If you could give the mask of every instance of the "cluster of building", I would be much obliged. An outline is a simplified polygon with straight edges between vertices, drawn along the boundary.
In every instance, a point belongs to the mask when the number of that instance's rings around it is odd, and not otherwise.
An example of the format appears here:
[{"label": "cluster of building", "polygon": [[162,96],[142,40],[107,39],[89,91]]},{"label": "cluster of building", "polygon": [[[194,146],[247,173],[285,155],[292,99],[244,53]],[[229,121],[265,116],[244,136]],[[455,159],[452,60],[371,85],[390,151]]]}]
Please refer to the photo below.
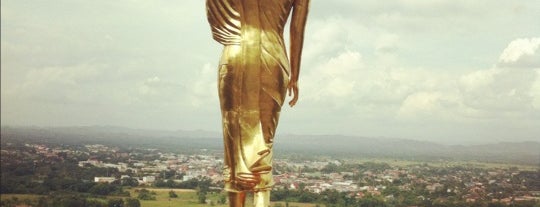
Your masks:
[{"label": "cluster of building", "polygon": [[[116,168],[119,172],[140,175],[139,177],[131,177],[137,180],[141,184],[151,184],[155,182],[157,178],[161,180],[160,173],[164,171],[169,171],[182,176],[175,176],[171,179],[175,182],[181,182],[196,178],[206,177],[211,179],[215,183],[222,181],[223,177],[221,171],[223,160],[211,155],[188,155],[169,153],[162,153],[155,150],[149,149],[147,153],[156,153],[153,160],[141,160],[131,159],[128,152],[128,157],[125,162],[109,163],[99,160],[95,157],[82,161],[78,163],[79,167],[84,167],[89,165],[104,168]],[[92,153],[107,152],[117,154],[114,150],[102,145],[86,145],[85,147]],[[126,178],[131,178],[127,174],[120,177],[95,177],[95,182],[107,182],[109,183]]]},{"label": "cluster of building", "polygon": [[[349,168],[345,171],[322,173],[323,166],[316,166],[307,161],[300,163],[277,162],[295,171],[274,176],[278,187],[293,189],[302,189],[315,193],[320,193],[326,190],[335,190],[341,192],[350,192],[359,199],[369,194],[386,196],[389,200],[393,198],[391,191],[384,191],[390,187],[405,192],[410,192],[414,189],[419,192],[418,199],[425,199],[429,196],[442,198],[450,196],[456,196],[467,202],[474,202],[480,200],[489,200],[508,204],[518,201],[540,201],[540,187],[532,184],[539,177],[534,175],[528,177],[521,175],[522,171],[516,168],[466,168],[451,166],[445,166],[437,167],[425,165],[393,166],[383,170],[357,169]],[[302,172],[302,166],[316,167],[316,172]]]},{"label": "cluster of building", "polygon": [[150,176],[136,177],[132,177],[128,175],[122,175],[119,180],[117,177],[94,177],[94,182],[99,183],[110,183],[128,178],[131,178],[136,179],[139,185],[150,184],[154,183],[156,179],[155,176]]},{"label": "cluster of building", "polygon": [[[284,159],[275,159],[274,165],[281,170],[274,169],[275,187],[293,190],[302,190],[319,193],[329,190],[335,190],[339,192],[349,192],[359,198],[369,194],[393,197],[384,191],[390,187],[403,191],[419,190],[427,196],[436,194],[442,196],[458,196],[462,199],[471,202],[478,200],[492,199],[499,202],[508,203],[521,200],[540,200],[540,194],[539,189],[527,189],[526,184],[532,181],[517,177],[521,171],[516,168],[495,168],[489,169],[473,168],[437,167],[426,165],[395,166],[377,170],[367,169],[343,168],[330,172],[321,170],[330,164],[341,167],[341,162],[335,160],[315,161],[299,161],[295,162]],[[171,153],[165,153],[150,149],[134,152],[122,152],[118,149],[100,145],[86,145],[86,151],[91,159],[79,161],[79,167],[92,166],[107,168],[115,168],[123,174],[118,177],[111,177],[104,175],[100,177],[95,177],[94,182],[112,182],[126,178],[136,179],[141,184],[151,184],[157,181],[166,179],[181,182],[204,177],[211,179],[215,183],[220,183],[223,179],[222,171],[223,161],[221,154],[214,155],[205,151],[198,155],[187,155]],[[68,150],[58,148],[50,149],[43,145],[30,145],[41,155],[51,157],[58,157],[59,153],[73,153]],[[117,158],[117,162],[107,162],[91,156],[96,153],[104,153]],[[164,177],[162,172],[173,172],[175,176]],[[302,171],[306,166],[312,170]]]},{"label": "cluster of building", "polygon": [[348,172],[344,172],[342,173],[329,173],[325,174],[321,173],[285,173],[274,176],[274,180],[277,188],[287,188],[293,190],[307,190],[314,193],[320,193],[327,190],[335,190],[339,192],[346,192],[359,191],[358,185],[351,180],[345,178],[342,176]]}]

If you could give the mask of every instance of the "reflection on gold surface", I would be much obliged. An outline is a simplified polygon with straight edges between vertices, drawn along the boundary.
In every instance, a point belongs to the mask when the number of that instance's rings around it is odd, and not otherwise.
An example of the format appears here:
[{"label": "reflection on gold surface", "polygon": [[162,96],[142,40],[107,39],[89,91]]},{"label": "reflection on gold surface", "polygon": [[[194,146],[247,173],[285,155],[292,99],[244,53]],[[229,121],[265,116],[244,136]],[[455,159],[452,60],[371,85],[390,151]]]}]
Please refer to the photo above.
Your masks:
[{"label": "reflection on gold surface", "polygon": [[[272,146],[281,108],[288,90],[293,97],[289,104],[293,107],[298,99],[298,89],[297,84],[300,66],[300,59],[302,51],[304,30],[308,11],[309,0],[206,0],[208,20],[211,26],[213,38],[224,46],[218,70],[218,87],[222,117],[225,151],[225,188],[229,193],[229,200],[230,206],[244,206],[246,192],[254,192],[254,200],[255,206],[269,206],[269,190],[273,187],[272,170]],[[290,41],[290,63],[287,56],[283,36],[284,26],[291,13]]]}]

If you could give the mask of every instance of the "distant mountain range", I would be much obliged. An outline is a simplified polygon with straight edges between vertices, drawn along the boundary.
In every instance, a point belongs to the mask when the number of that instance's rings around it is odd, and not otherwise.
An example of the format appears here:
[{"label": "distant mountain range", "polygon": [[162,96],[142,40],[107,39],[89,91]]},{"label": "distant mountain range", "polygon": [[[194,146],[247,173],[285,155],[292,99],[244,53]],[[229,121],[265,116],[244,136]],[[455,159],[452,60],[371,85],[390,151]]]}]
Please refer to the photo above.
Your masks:
[{"label": "distant mountain range", "polygon": [[[380,157],[396,159],[435,160],[472,160],[507,163],[536,165],[540,164],[540,142],[507,142],[494,144],[474,145],[446,145],[431,142],[401,139],[373,138],[354,136],[330,135],[282,135],[277,135],[274,147],[277,156],[283,153],[288,154],[311,155],[316,156],[323,155],[343,157]],[[1,131],[1,143],[27,140],[36,142],[62,144],[97,144],[112,145],[129,148],[136,147],[153,148],[177,152],[186,151],[196,151],[201,149],[222,150],[221,134],[217,132],[203,131],[178,131],[144,130],[105,126],[79,127],[58,127],[52,128],[30,127],[18,127],[2,126]]]}]

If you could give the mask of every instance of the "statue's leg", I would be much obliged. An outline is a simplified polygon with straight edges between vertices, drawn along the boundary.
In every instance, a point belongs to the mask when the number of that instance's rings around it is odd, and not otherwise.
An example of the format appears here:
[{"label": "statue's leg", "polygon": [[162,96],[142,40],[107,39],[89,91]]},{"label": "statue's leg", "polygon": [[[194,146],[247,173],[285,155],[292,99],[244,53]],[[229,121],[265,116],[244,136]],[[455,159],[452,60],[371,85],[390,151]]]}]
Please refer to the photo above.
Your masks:
[{"label": "statue's leg", "polygon": [[244,192],[230,192],[228,193],[229,199],[229,206],[232,207],[244,207],[245,200],[246,196],[246,193]]},{"label": "statue's leg", "polygon": [[260,191],[254,192],[254,206],[257,207],[269,207],[270,205],[270,191],[268,190],[263,190],[265,191]]}]

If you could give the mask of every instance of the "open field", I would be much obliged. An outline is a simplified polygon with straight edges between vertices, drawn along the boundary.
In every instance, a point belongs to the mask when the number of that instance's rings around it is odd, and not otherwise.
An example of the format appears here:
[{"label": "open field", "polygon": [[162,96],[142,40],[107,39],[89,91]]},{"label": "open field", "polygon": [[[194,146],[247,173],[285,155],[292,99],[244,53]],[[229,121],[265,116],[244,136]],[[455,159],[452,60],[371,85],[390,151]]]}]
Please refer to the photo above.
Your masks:
[{"label": "open field", "polygon": [[[202,204],[198,203],[198,199],[197,195],[195,191],[190,189],[170,189],[150,188],[145,188],[145,189],[155,193],[156,200],[140,200],[142,207],[168,207],[177,206],[194,207],[211,206],[208,204]],[[212,202],[215,206],[219,207],[221,206],[225,207],[226,205],[218,205],[219,193],[207,193],[207,201]],[[130,189],[129,191],[132,198],[137,198],[138,193],[134,191],[137,189],[144,189],[142,188],[138,188],[134,189]],[[179,196],[176,198],[170,198],[168,193],[172,190]]]},{"label": "open field", "polygon": [[36,201],[41,197],[43,197],[43,195],[25,194],[0,194],[0,201],[3,201],[16,199],[19,201]]},{"label": "open field", "polygon": [[8,199],[16,198],[20,200],[28,199],[32,200],[37,199],[43,195],[24,194],[1,194],[0,197],[1,200]]},{"label": "open field", "polygon": [[514,167],[523,170],[538,170],[540,167],[539,165],[509,164],[507,163],[480,162],[481,161],[450,161],[446,160],[434,161],[422,161],[397,159],[385,158],[361,158],[359,159],[344,159],[346,163],[355,163],[359,164],[369,162],[382,163],[386,163],[392,166],[405,166],[412,165],[425,164],[436,167],[459,166],[468,166],[476,168],[485,168],[483,169],[492,168],[510,168]]},{"label": "open field", "polygon": [[[227,204],[217,204],[221,193],[210,193],[206,196],[211,203],[203,204],[198,203],[197,195],[195,191],[188,189],[171,189],[179,195],[177,198],[169,198],[169,193],[170,189],[144,188],[150,191],[155,192],[156,200],[140,200],[141,204],[141,207],[175,207],[179,206],[186,207],[205,207],[209,206],[220,207],[227,207]],[[27,200],[34,201],[38,201],[39,197],[43,197],[43,195],[23,194],[3,194],[0,196],[0,200],[11,200],[15,198],[21,202]],[[317,204],[313,204],[297,203],[291,202],[288,207],[315,207]],[[287,203],[283,202],[272,202],[271,205],[272,207],[277,206],[285,207]],[[135,189],[131,189],[127,191],[129,191],[132,198],[136,198],[138,194],[135,191]],[[246,203],[246,207],[251,207],[253,206],[251,197],[248,197]],[[111,198],[123,198],[121,197],[108,197]],[[141,187],[136,189],[142,189]],[[103,202],[107,202],[104,199]],[[96,198],[100,200],[102,199]]]},{"label": "open field", "polygon": [[[175,206],[190,207],[203,207],[207,206],[224,207],[229,205],[217,204],[221,193],[209,193],[206,200],[212,203],[202,204],[198,203],[197,195],[195,191],[188,189],[173,189],[172,190],[178,194],[179,198],[169,198],[168,192],[172,189],[145,188],[156,193],[156,200],[150,201],[145,201],[141,200],[141,207],[171,207]],[[289,207],[315,207],[317,204],[294,203],[289,203]],[[250,195],[246,200],[246,207],[253,207],[253,201]],[[285,207],[287,203],[283,202],[272,202],[270,206],[280,206]],[[135,198],[137,194],[134,189],[130,191],[131,197]]]}]

